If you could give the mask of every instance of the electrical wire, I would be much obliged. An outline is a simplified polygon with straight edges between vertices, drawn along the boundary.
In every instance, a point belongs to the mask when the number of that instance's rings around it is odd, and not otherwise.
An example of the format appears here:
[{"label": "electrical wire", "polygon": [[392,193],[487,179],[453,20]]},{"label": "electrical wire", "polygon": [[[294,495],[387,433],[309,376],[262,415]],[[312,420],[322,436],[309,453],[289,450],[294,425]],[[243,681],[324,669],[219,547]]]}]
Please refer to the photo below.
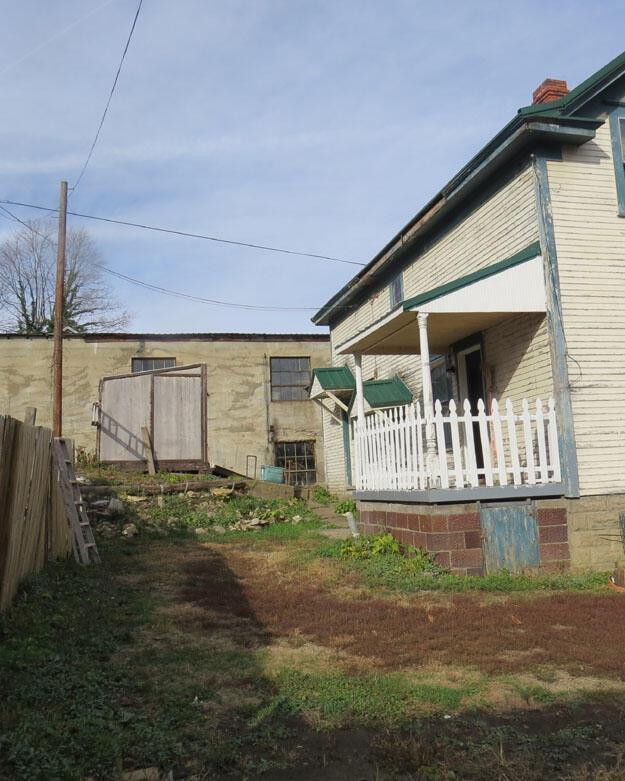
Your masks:
[{"label": "electrical wire", "polygon": [[[72,216],[158,232],[205,240],[267,251],[316,259],[364,267],[364,263],[313,253],[298,251],[241,241],[221,238],[213,236],[144,224],[76,212],[68,210],[67,214]],[[0,203],[50,212],[58,213],[58,209],[54,208],[6,199],[0,199]]]},{"label": "electrical wire", "polygon": [[116,73],[98,128],[84,164],[76,181],[71,189],[73,194],[79,185],[84,175],[92,156],[109,109],[110,104],[114,94],[122,68],[136,25],[142,6],[143,0],[139,0],[137,8],[125,46]]}]

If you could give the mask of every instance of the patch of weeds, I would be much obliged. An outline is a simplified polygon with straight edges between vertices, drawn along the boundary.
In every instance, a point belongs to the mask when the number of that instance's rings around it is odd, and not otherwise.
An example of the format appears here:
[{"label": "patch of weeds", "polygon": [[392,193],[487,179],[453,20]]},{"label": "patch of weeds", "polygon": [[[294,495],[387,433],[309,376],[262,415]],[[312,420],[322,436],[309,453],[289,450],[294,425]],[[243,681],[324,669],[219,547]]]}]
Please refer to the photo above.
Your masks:
[{"label": "patch of weeds", "polygon": [[389,533],[335,542],[321,546],[316,553],[319,557],[341,559],[342,566],[360,574],[371,588],[382,587],[397,591],[410,592],[433,590],[452,592],[480,591],[489,592],[558,591],[607,591],[608,573],[603,572],[538,574],[516,574],[505,571],[483,576],[461,576],[452,574],[435,562],[433,556],[422,549],[399,544]]},{"label": "patch of weeds", "polygon": [[33,781],[53,779],[81,779],[96,772],[98,778],[114,778],[126,763],[139,767],[157,763],[167,768],[178,758],[178,741],[169,724],[167,714],[157,711],[148,713],[137,700],[132,670],[117,662],[117,654],[148,619],[151,608],[149,602],[128,587],[112,581],[105,567],[79,567],[69,560],[47,566],[43,573],[27,581],[13,606],[0,620],[0,777]]},{"label": "patch of weeds", "polygon": [[329,505],[337,501],[338,497],[330,492],[327,488],[320,486],[314,487],[313,495],[314,501],[321,505]]},{"label": "patch of weeds", "polygon": [[518,695],[522,699],[529,704],[539,703],[542,704],[549,704],[555,702],[557,698],[553,692],[538,684],[528,684],[514,679],[511,683],[512,688]]},{"label": "patch of weeds", "polygon": [[319,728],[325,729],[351,725],[355,722],[365,726],[395,725],[406,723],[417,713],[435,710],[456,711],[467,696],[472,696],[476,691],[476,684],[458,688],[436,684],[414,683],[401,673],[352,675],[336,672],[322,674],[286,669],[278,674],[276,681],[278,688],[277,698],[295,715],[303,715]]},{"label": "patch of weeds", "polygon": [[336,505],[335,510],[336,514],[344,514],[350,512],[357,518],[358,513],[357,504],[354,500],[345,500],[340,502]]}]

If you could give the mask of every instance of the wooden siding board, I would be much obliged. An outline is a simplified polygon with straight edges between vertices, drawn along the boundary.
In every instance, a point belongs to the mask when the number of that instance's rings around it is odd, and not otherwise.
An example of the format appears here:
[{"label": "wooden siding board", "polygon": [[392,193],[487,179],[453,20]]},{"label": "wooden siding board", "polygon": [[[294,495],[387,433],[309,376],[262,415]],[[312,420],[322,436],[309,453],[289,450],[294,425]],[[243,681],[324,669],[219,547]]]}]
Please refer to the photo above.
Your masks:
[{"label": "wooden siding board", "polygon": [[597,130],[596,139],[577,149],[566,148],[561,162],[547,162],[551,194],[554,231],[558,252],[563,320],[568,345],[568,363],[577,446],[581,494],[625,493],[625,438],[620,424],[622,400],[625,396],[625,314],[621,297],[625,291],[625,221],[619,216],[609,122]]}]

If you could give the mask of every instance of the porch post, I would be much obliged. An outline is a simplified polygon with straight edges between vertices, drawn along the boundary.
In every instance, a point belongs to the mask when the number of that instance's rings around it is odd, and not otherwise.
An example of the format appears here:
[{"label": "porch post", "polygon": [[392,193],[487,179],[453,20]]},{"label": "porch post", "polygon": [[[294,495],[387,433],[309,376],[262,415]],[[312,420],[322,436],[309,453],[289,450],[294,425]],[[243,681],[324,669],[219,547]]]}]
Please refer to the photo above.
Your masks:
[{"label": "porch post", "polygon": [[433,419],[434,414],[430,359],[427,324],[428,320],[428,313],[418,312],[418,321],[420,340],[420,349],[424,413],[426,424],[426,460],[429,485],[436,485],[438,474],[436,444]]},{"label": "porch post", "polygon": [[364,405],[364,396],[362,374],[362,355],[359,353],[354,353],[354,375],[356,386],[356,394],[355,398],[356,410],[355,443],[356,467],[355,472],[356,478],[355,483],[357,488],[361,488],[363,479],[363,468],[360,444],[360,430],[365,418]]}]

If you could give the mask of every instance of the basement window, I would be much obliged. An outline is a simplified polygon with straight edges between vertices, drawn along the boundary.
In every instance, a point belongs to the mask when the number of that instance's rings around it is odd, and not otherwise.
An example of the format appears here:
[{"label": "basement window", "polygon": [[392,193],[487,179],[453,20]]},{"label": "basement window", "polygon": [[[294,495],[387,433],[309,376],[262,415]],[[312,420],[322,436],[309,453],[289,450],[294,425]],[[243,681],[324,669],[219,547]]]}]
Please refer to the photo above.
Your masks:
[{"label": "basement window", "polygon": [[389,286],[390,302],[390,308],[394,309],[398,304],[402,302],[404,297],[403,279],[403,275],[401,272],[392,280]]},{"label": "basement window", "polygon": [[172,357],[166,358],[133,358],[131,363],[132,373],[137,373],[146,371],[150,371],[175,367],[176,365],[176,359]]},{"label": "basement window", "polygon": [[291,485],[313,485],[316,481],[316,468],[314,450],[314,441],[300,441],[296,442],[276,442],[275,447],[275,465],[284,468],[285,482]]},{"label": "basement window", "polygon": [[271,401],[304,401],[309,399],[309,387],[311,382],[309,357],[272,357],[270,361],[271,379]]}]

